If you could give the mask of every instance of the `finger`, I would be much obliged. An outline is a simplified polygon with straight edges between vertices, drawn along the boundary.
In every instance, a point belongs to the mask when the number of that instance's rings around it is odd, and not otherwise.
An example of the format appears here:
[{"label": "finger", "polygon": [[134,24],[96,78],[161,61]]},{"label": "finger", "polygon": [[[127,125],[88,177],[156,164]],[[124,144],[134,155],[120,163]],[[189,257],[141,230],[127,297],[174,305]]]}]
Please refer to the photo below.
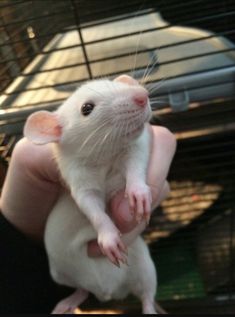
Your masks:
[{"label": "finger", "polygon": [[143,217],[144,210],[143,201],[142,199],[138,199],[137,202],[137,208],[136,219],[138,223],[140,223]]},{"label": "finger", "polygon": [[132,194],[127,194],[128,198],[129,206],[131,212],[133,213],[134,211],[135,206],[135,202],[134,195]]},{"label": "finger", "polygon": [[151,192],[150,191],[149,196],[150,210],[151,212],[151,208],[153,201],[153,200]]},{"label": "finger", "polygon": [[147,225],[149,224],[151,213],[151,204],[149,200],[147,199],[145,199],[144,202],[144,217]]},{"label": "finger", "polygon": [[150,213],[151,209],[151,203],[148,197],[145,197],[143,200],[144,215],[145,214],[146,214]]},{"label": "finger", "polygon": [[145,212],[144,217],[146,225],[147,227],[149,225],[150,219],[150,214],[146,214]]}]

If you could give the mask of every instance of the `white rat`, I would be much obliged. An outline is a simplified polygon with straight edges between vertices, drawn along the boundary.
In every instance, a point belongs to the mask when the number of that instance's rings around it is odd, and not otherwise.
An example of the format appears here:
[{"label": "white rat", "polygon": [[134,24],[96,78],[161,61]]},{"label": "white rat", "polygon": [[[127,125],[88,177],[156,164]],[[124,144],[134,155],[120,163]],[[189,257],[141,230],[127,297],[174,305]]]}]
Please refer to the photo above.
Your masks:
[{"label": "white rat", "polygon": [[[146,183],[146,173],[149,156],[149,133],[146,123],[150,119],[151,111],[147,91],[129,76],[123,75],[113,81],[107,80],[98,80],[89,82],[80,87],[56,112],[52,113],[45,111],[36,112],[29,117],[24,128],[24,135],[36,144],[43,144],[52,142],[55,155],[61,174],[71,192],[62,194],[53,209],[48,219],[45,232],[45,244],[48,255],[51,274],[55,281],[64,285],[75,287],[77,291],[57,305],[53,312],[58,313],[71,312],[86,299],[88,291],[92,293],[101,301],[112,299],[122,299],[130,292],[134,294],[141,300],[143,313],[156,314],[154,300],[157,285],[155,267],[145,242],[140,236],[133,240],[133,232],[122,237],[106,211],[107,202],[117,191],[124,188],[131,208],[135,214],[140,226],[144,227],[144,223],[149,221],[151,209],[151,192]],[[94,258],[87,256],[87,242],[97,237],[99,246],[106,257]]]}]

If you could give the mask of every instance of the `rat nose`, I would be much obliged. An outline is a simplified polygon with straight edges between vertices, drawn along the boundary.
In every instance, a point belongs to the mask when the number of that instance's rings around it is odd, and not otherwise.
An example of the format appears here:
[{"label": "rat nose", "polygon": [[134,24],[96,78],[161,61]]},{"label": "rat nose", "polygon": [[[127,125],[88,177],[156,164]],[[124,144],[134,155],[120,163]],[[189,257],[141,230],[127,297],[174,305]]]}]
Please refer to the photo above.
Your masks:
[{"label": "rat nose", "polygon": [[144,95],[139,95],[134,97],[133,100],[135,104],[141,107],[145,107],[147,105],[148,97],[146,94],[142,94]]}]

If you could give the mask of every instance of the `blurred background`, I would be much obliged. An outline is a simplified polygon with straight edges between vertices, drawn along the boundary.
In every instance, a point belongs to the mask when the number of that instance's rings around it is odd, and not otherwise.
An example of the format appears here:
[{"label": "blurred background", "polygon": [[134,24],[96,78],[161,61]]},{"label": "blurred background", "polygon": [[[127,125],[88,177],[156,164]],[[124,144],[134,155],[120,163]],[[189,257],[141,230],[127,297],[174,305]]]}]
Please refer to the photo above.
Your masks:
[{"label": "blurred background", "polygon": [[[210,0],[161,0],[149,1],[131,0],[127,2],[102,0],[0,0],[0,180],[2,186],[14,146],[22,136],[22,128],[27,117],[32,112],[43,109],[54,110],[84,81],[105,76],[112,78],[119,74],[127,73],[144,83],[150,92],[153,115],[151,123],[165,126],[175,133],[178,143],[178,148],[169,175],[171,194],[154,213],[149,227],[144,233],[157,267],[159,284],[156,300],[170,313],[235,313],[235,307],[235,32],[235,2],[231,0],[214,1]],[[85,308],[96,309],[101,307],[123,311],[138,311],[140,304],[130,296],[125,302],[113,302],[102,305],[93,299],[84,304]]]}]

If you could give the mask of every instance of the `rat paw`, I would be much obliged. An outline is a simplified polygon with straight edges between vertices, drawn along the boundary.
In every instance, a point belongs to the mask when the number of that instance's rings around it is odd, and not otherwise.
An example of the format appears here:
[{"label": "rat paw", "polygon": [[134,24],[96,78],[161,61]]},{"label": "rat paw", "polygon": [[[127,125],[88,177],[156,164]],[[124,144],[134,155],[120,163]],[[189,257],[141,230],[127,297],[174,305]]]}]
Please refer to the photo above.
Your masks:
[{"label": "rat paw", "polygon": [[120,267],[120,262],[124,263],[122,264],[127,264],[127,259],[125,255],[126,253],[127,255],[127,249],[123,242],[122,241],[120,236],[121,236],[119,232],[103,231],[105,232],[101,232],[98,236],[98,243],[100,247],[102,253],[106,256],[107,256],[110,261],[117,266]]},{"label": "rat paw", "polygon": [[150,219],[151,213],[151,208],[152,198],[151,191],[149,186],[145,184],[132,184],[126,187],[126,189],[125,194],[129,201],[129,206],[131,211],[135,216],[137,222],[139,223],[144,220],[148,225]]},{"label": "rat paw", "polygon": [[75,304],[67,301],[66,300],[62,300],[64,301],[59,302],[54,309],[51,314],[75,314],[75,310],[77,307],[76,302]]},{"label": "rat paw", "polygon": [[57,304],[51,314],[75,314],[75,309],[87,298],[88,294],[88,292],[87,291],[82,289],[77,289],[73,294],[62,300]]}]

